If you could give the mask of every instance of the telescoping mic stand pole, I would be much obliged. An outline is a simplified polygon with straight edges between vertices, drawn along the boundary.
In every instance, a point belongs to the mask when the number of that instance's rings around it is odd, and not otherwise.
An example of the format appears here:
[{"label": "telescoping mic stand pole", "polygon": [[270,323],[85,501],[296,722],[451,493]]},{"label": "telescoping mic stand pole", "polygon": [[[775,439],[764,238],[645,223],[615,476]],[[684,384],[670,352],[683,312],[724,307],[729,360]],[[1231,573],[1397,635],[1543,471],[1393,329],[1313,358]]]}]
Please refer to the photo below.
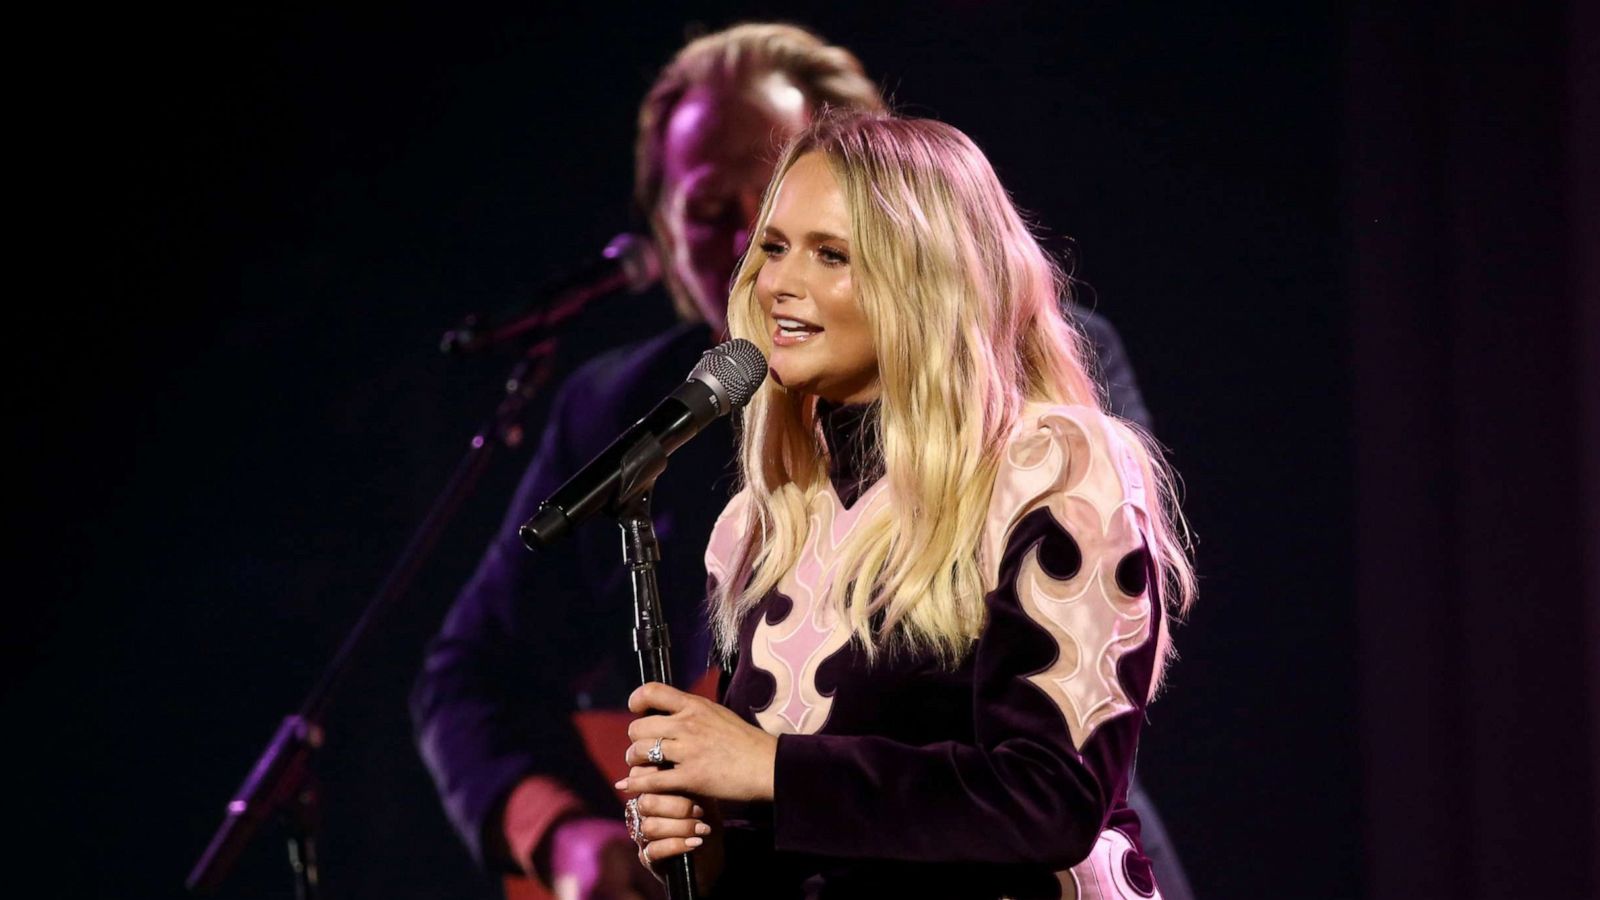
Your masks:
[{"label": "telescoping mic stand pole", "polygon": [[[651,437],[642,440],[621,457],[614,515],[621,529],[623,560],[629,574],[634,600],[633,642],[638,660],[641,685],[652,681],[672,685],[669,629],[663,612],[656,571],[661,555],[651,516],[650,501],[656,480],[667,465],[667,452],[660,442]],[[697,900],[692,854],[684,853],[666,866],[668,900]]]},{"label": "telescoping mic stand pole", "polygon": [[[669,630],[662,611],[656,573],[660,552],[650,513],[650,493],[646,491],[630,502],[621,511],[617,519],[622,532],[624,563],[629,571],[634,597],[634,645],[638,658],[641,683],[656,682],[672,684]],[[669,864],[667,886],[670,900],[693,900],[696,896],[692,854],[685,853]]]}]

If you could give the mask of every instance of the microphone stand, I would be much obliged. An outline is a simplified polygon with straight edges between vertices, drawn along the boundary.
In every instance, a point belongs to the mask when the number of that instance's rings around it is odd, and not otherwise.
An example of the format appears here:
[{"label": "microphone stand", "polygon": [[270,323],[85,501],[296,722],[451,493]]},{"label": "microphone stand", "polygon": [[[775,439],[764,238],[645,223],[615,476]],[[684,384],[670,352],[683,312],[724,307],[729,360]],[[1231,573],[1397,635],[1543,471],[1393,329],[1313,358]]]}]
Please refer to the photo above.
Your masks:
[{"label": "microphone stand", "polygon": [[294,714],[286,717],[227,807],[227,815],[185,882],[190,892],[212,894],[231,873],[243,851],[269,817],[281,819],[289,835],[289,856],[298,900],[318,900],[320,882],[315,848],[320,796],[314,776],[314,755],[323,745],[324,723],[336,690],[360,651],[368,644],[377,622],[404,597],[446,528],[479,481],[498,446],[517,447],[523,439],[521,418],[526,406],[552,374],[557,341],[548,336],[528,349],[505,381],[505,395],[492,415],[471,440],[470,446],[377,591],[308,696]]},{"label": "microphone stand", "polygon": [[[638,660],[641,684],[654,681],[672,685],[669,628],[662,609],[656,571],[661,555],[650,511],[651,494],[656,480],[666,468],[668,453],[658,440],[651,438],[639,442],[622,457],[616,497],[608,506],[621,528],[623,560],[629,572],[634,601],[633,643]],[[692,854],[684,853],[667,866],[668,900],[697,900]]]},{"label": "microphone stand", "polygon": [[[621,461],[616,497],[608,503],[608,509],[622,529],[622,565],[626,565],[634,593],[634,652],[638,657],[638,683],[656,681],[672,685],[672,638],[667,630],[667,617],[661,611],[661,587],[656,579],[656,564],[661,561],[661,544],[656,539],[656,526],[650,516],[650,493],[667,467],[667,451],[658,439],[647,437],[628,449]],[[672,900],[696,900],[694,881],[694,861],[690,854],[684,854],[667,864],[667,899]]]},{"label": "microphone stand", "polygon": [[[624,502],[617,517],[622,533],[623,557],[630,574],[634,598],[634,645],[638,659],[641,684],[653,681],[672,684],[669,629],[662,610],[656,572],[660,551],[650,513],[650,491],[656,476],[665,464],[665,456],[656,444],[658,458],[646,464],[656,472],[649,475],[645,489]],[[670,900],[695,900],[697,895],[692,855],[686,852],[667,865],[667,887]]]}]

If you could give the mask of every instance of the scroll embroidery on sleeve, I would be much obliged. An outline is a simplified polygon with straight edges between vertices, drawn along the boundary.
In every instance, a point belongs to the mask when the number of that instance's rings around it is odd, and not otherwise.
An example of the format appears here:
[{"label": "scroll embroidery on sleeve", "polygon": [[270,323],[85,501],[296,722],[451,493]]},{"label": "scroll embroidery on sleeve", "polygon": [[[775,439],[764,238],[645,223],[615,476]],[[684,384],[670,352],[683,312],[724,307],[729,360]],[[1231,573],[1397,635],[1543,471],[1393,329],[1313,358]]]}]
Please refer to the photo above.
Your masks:
[{"label": "scroll embroidery on sleeve", "polygon": [[1061,650],[1052,666],[1028,678],[1062,711],[1075,747],[1081,749],[1101,723],[1136,708],[1116,673],[1119,659],[1148,640],[1153,631],[1148,589],[1141,587],[1137,594],[1127,594],[1117,580],[1118,565],[1145,548],[1143,525],[1145,493],[1138,463],[1125,448],[1087,430],[1104,425],[1081,423],[1074,414],[1048,413],[1039,420],[1040,432],[1014,441],[1006,463],[1014,468],[997,485],[997,510],[1013,510],[1005,534],[1027,513],[1044,508],[1066,539],[1076,543],[1082,559],[1074,572],[1053,574],[1040,564],[1038,544],[1029,550],[1016,576],[1015,593],[1025,613],[1053,637]]}]

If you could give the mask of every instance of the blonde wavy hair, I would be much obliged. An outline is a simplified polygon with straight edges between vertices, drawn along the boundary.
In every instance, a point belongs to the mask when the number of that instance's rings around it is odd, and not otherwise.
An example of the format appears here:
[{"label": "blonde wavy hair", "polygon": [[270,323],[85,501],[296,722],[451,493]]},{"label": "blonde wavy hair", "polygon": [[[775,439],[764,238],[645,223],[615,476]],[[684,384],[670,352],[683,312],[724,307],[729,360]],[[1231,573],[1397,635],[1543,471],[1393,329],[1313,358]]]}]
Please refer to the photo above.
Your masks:
[{"label": "blonde wavy hair", "polygon": [[[772,352],[771,336],[754,287],[765,258],[759,244],[781,179],[802,156],[822,153],[842,187],[851,218],[851,279],[877,349],[881,391],[875,429],[891,500],[856,530],[842,557],[830,598],[870,658],[879,651],[929,653],[951,667],[963,658],[984,625],[984,583],[977,554],[1004,445],[1028,402],[1078,404],[1103,410],[1102,396],[1086,370],[1084,337],[1062,314],[1065,275],[1039,245],[979,148],[961,131],[940,122],[869,113],[825,116],[791,142],[778,165],[728,303],[730,332]],[[739,469],[749,496],[749,533],[734,572],[711,599],[715,635],[724,652],[735,646],[739,622],[797,561],[808,531],[808,504],[827,483],[826,448],[819,431],[815,398],[788,391],[769,378],[743,412]],[[1149,548],[1160,570],[1168,609],[1187,609],[1196,585],[1169,473],[1149,436],[1115,419],[1137,450],[1149,484],[1157,485],[1161,501],[1150,515],[1156,546]]]}]

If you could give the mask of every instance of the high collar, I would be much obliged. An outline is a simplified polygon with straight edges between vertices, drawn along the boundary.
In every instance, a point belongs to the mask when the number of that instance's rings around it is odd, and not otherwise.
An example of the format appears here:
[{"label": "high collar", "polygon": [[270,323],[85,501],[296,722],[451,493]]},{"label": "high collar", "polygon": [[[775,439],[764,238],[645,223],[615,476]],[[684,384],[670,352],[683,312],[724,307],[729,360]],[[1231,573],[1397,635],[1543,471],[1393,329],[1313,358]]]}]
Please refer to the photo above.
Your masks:
[{"label": "high collar", "polygon": [[842,405],[819,399],[817,406],[817,417],[828,452],[828,476],[844,508],[849,509],[870,486],[884,475],[884,463],[876,441],[878,413],[877,403]]}]

